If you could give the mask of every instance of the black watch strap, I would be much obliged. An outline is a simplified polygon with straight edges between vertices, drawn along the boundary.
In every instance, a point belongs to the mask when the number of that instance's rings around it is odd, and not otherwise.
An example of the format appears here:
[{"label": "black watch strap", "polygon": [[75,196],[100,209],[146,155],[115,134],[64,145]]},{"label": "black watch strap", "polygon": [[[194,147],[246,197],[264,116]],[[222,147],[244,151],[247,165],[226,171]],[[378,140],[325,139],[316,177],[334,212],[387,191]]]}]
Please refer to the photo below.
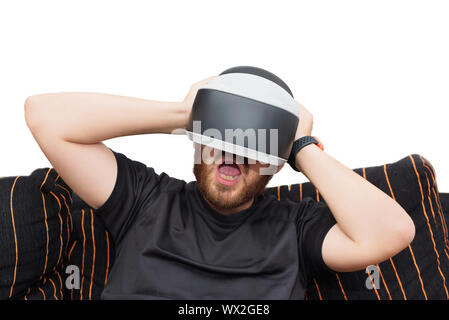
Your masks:
[{"label": "black watch strap", "polygon": [[294,141],[288,161],[289,165],[296,171],[300,172],[301,171],[296,168],[296,154],[304,147],[308,145],[313,143],[317,145],[323,150],[322,145],[315,137],[311,136],[304,136]]}]

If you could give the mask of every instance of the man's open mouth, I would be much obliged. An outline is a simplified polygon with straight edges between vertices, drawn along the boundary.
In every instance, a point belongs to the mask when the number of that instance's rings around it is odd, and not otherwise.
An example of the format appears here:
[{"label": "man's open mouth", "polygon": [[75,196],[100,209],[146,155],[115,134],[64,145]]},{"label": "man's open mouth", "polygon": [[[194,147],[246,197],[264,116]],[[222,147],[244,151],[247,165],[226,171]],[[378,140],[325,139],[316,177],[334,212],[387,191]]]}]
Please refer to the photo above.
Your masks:
[{"label": "man's open mouth", "polygon": [[242,175],[240,167],[235,163],[228,164],[226,163],[221,163],[217,168],[216,176],[218,181],[223,184],[226,185],[230,186],[236,184],[241,176]]}]

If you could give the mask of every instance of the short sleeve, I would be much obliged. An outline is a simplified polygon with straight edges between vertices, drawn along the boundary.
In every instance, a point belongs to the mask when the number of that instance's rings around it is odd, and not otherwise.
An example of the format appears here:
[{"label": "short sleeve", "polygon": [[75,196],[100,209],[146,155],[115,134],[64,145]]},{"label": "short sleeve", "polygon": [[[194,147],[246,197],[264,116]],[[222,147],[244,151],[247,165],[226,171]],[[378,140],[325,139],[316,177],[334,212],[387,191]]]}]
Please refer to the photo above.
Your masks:
[{"label": "short sleeve", "polygon": [[335,225],[336,221],[327,205],[323,202],[316,201],[310,197],[307,197],[302,200],[298,215],[297,225],[298,245],[300,265],[305,273],[307,280],[311,277],[320,272],[326,271],[327,272],[332,270],[328,268],[323,259],[322,254],[322,246],[324,239],[331,227]]},{"label": "short sleeve", "polygon": [[153,169],[140,162],[130,159],[126,156],[109,148],[114,154],[117,164],[117,174],[115,184],[112,192],[104,204],[95,211],[103,220],[116,245],[118,244],[126,232],[130,227],[134,221],[141,207],[142,199],[153,191],[159,185],[159,177]]}]

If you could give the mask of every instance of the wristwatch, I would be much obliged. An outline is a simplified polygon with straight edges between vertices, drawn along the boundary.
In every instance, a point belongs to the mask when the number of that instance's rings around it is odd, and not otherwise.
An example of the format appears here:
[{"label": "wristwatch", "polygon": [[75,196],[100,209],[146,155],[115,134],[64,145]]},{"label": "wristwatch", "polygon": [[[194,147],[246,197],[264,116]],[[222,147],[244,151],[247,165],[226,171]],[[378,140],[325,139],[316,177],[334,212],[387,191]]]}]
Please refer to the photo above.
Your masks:
[{"label": "wristwatch", "polygon": [[304,136],[294,141],[288,161],[289,165],[296,171],[300,172],[301,171],[296,168],[296,154],[304,147],[312,143],[316,144],[320,149],[324,151],[324,147],[322,143],[319,140],[319,139],[314,136]]}]

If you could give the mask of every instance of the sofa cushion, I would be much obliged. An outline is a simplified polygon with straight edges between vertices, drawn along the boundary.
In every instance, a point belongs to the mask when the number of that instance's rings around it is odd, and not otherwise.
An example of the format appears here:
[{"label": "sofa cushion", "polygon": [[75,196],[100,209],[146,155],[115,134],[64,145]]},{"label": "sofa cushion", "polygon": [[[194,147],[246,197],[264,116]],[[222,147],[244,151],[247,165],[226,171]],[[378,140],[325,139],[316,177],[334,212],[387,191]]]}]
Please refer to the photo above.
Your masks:
[{"label": "sofa cushion", "polygon": [[[308,287],[307,294],[307,299],[377,299],[381,300],[390,299],[448,299],[449,259],[449,246],[446,219],[440,201],[436,181],[435,172],[430,162],[420,155],[412,154],[393,163],[372,167],[352,169],[358,174],[362,176],[398,202],[410,215],[415,224],[416,232],[413,242],[405,249],[398,254],[368,270],[369,274],[364,271],[341,273],[323,273],[313,278]],[[317,201],[326,202],[310,181],[305,183],[269,188],[266,192],[275,194],[279,199],[288,198],[296,201],[300,201],[309,196]],[[376,278],[380,282],[378,287],[372,285]]]},{"label": "sofa cushion", "polygon": [[[58,267],[62,265],[69,240],[71,225],[70,213],[71,197],[71,191],[53,168],[42,168],[34,170],[29,176],[2,177],[0,181],[0,299],[22,299],[28,296],[45,296],[57,298],[61,298],[61,283],[52,278]],[[59,288],[56,287],[59,282]]]}]

